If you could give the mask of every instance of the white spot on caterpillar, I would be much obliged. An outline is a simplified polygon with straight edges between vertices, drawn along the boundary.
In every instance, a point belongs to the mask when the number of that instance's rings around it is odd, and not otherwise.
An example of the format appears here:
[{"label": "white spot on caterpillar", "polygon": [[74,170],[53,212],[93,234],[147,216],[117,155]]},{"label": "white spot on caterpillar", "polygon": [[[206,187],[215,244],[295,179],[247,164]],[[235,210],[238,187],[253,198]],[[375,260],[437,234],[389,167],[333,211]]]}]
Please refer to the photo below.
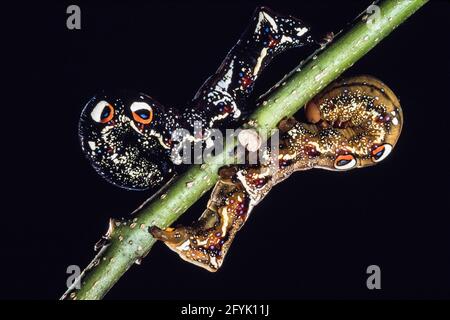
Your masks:
[{"label": "white spot on caterpillar", "polygon": [[293,40],[291,37],[283,35],[280,40],[280,44],[282,44],[286,42],[292,42]]},{"label": "white spot on caterpillar", "polygon": [[208,239],[206,239],[202,241],[198,241],[197,244],[199,246],[204,246],[208,243]]},{"label": "white spot on caterpillar", "polygon": [[308,30],[309,29],[305,27],[303,28],[299,27],[294,29],[297,31],[297,36],[301,36],[307,32]]},{"label": "white spot on caterpillar", "polygon": [[231,83],[232,79],[234,64],[234,60],[232,60],[230,64],[229,70],[227,72],[224,76],[217,84],[222,90],[227,91]]},{"label": "white spot on caterpillar", "polygon": [[226,233],[229,221],[228,212],[227,208],[223,208],[223,210],[221,210],[226,212],[221,214],[221,215],[223,219],[222,227],[221,229],[222,235],[225,235]]},{"label": "white spot on caterpillar", "polygon": [[262,62],[265,57],[267,54],[268,48],[263,48],[261,51],[261,55],[258,57],[256,65],[254,69],[253,75],[257,75],[261,67]]},{"label": "white spot on caterpillar", "polygon": [[189,250],[190,242],[191,241],[187,240],[180,245],[176,247],[176,249],[181,251],[185,251]]},{"label": "white spot on caterpillar", "polygon": [[399,122],[398,119],[396,115],[397,115],[396,111],[394,110],[395,111],[391,111],[391,115],[393,116],[392,120],[392,124],[396,126],[400,123]]},{"label": "white spot on caterpillar", "polygon": [[217,270],[218,266],[216,257],[211,257],[210,259],[210,263],[215,267],[213,268],[216,268]]},{"label": "white spot on caterpillar", "polygon": [[258,17],[258,21],[256,29],[256,33],[257,32],[260,30],[261,26],[261,24],[264,19],[269,22],[275,32],[279,31],[278,30],[278,27],[276,23],[272,17],[266,13],[261,11]]},{"label": "white spot on caterpillar", "polygon": [[88,144],[91,150],[94,151],[96,149],[96,145],[94,141],[88,141]]}]

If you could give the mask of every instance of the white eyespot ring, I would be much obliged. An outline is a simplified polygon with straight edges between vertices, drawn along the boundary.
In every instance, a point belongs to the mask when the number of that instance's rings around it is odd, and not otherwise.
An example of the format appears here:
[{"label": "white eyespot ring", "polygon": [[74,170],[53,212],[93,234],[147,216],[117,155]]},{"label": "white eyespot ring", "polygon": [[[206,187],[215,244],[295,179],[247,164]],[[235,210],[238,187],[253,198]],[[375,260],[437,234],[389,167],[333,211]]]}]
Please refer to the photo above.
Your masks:
[{"label": "white eyespot ring", "polygon": [[113,118],[114,113],[114,109],[113,108],[107,101],[103,100],[101,100],[93,109],[90,115],[93,120],[98,123],[105,123],[109,121]]},{"label": "white eyespot ring", "polygon": [[336,157],[334,164],[335,169],[340,170],[348,170],[356,166],[357,162],[354,156],[352,155],[340,155]]},{"label": "white eyespot ring", "polygon": [[146,102],[137,101],[139,102],[133,102],[130,107],[130,110],[133,112],[135,112],[142,109],[149,111],[152,111],[151,105],[150,107]]},{"label": "white eyespot ring", "polygon": [[379,162],[380,162],[386,158],[391,152],[393,148],[390,144],[384,144],[372,150],[371,155],[372,161],[376,163]]}]

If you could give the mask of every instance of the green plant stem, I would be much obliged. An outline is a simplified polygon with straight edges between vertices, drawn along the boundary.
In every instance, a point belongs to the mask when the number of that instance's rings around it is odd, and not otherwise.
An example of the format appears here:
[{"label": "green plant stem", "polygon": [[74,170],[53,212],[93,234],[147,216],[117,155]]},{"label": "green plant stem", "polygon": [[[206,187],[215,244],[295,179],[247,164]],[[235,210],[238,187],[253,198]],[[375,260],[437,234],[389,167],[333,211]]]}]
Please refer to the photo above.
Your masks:
[{"label": "green plant stem", "polygon": [[[82,273],[78,281],[67,290],[61,299],[101,299],[130,267],[148,254],[155,241],[148,232],[148,227],[154,225],[165,227],[170,225],[216,183],[218,169],[226,163],[232,163],[234,159],[232,151],[234,146],[229,144],[221,155],[216,156],[209,164],[194,165],[184,174],[172,183],[163,194],[143,204],[134,214],[132,219],[121,222],[111,220],[106,242],[92,261]],[[327,85],[350,67],[418,9],[425,4],[428,0],[387,0],[379,4],[380,16],[368,23],[367,16],[362,15],[359,20],[352,28],[314,58],[310,60],[298,70],[294,70],[279,87],[275,89],[252,115],[245,127],[252,127],[260,132],[275,128],[281,119],[292,115]]]}]

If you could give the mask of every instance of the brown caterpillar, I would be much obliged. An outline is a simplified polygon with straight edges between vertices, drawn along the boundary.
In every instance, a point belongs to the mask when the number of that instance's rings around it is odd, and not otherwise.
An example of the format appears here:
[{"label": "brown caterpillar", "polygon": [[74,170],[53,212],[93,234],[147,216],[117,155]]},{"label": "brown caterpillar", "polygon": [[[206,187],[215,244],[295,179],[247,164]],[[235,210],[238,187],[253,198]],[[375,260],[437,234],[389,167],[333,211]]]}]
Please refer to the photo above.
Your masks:
[{"label": "brown caterpillar", "polygon": [[286,178],[293,172],[315,168],[341,171],[370,166],[382,161],[390,154],[400,135],[403,122],[402,112],[398,98],[384,83],[370,76],[357,76],[332,83],[305,106],[306,118],[311,123],[301,123],[292,118],[283,121],[279,124],[280,134],[280,142],[277,165],[271,162],[254,166],[237,166],[225,167],[220,170],[220,178],[212,193],[206,209],[197,222],[190,226],[180,226],[163,230],[155,226],[150,228],[151,234],[179,254],[181,258],[213,272],[219,269],[236,234],[245,223],[254,207],[268,194],[272,187]]}]

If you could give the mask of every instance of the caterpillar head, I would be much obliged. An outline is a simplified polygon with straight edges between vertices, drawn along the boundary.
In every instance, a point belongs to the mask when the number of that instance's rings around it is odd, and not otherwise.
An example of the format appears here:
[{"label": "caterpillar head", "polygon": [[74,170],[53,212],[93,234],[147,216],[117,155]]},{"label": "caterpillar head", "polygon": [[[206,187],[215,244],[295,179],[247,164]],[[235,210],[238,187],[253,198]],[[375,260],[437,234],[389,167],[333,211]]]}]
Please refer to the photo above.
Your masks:
[{"label": "caterpillar head", "polygon": [[83,151],[97,172],[108,181],[116,185],[127,189],[142,190],[159,186],[169,177],[173,174],[174,166],[169,157],[170,132],[177,124],[177,115],[172,111],[168,111],[156,101],[147,95],[139,93],[121,92],[120,95],[105,93],[97,94],[87,103],[82,112],[79,124],[79,135]]}]

